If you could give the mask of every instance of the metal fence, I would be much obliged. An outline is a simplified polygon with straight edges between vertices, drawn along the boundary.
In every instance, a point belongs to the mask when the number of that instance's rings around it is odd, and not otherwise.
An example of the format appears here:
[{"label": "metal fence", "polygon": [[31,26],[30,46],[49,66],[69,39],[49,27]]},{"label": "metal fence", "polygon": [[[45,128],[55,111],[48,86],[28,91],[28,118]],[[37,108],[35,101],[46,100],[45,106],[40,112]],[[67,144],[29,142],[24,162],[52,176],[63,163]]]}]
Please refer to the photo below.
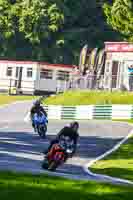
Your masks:
[{"label": "metal fence", "polygon": [[74,78],[69,81],[68,85],[68,89],[86,89],[90,90],[97,89],[101,89],[102,91],[104,83],[103,80],[104,82],[104,76],[100,76],[98,79],[97,76],[93,75],[91,76],[86,76],[88,77],[83,76],[79,77],[74,79]]},{"label": "metal fence", "polygon": [[109,75],[105,77],[104,88],[105,88],[107,84],[111,89],[112,91],[113,89],[116,90],[127,91],[131,91],[132,93],[133,89],[133,74],[123,73],[122,73],[118,76],[119,75],[115,76],[117,75],[109,76]]},{"label": "metal fence", "polygon": [[107,90],[111,91],[116,90],[129,91],[133,91],[133,74],[127,75],[124,74],[119,76],[107,74],[99,76],[94,75],[88,76],[83,76],[76,78],[71,79],[67,85],[67,90],[71,89],[75,90],[76,89],[95,90]]},{"label": "metal fence", "polygon": [[16,94],[22,94],[22,91],[26,91],[27,94],[32,94],[34,90],[34,81],[23,81],[22,79],[21,83],[16,79],[10,78],[12,79],[7,78],[9,79],[4,79],[0,78],[0,91],[1,93]]},{"label": "metal fence", "polygon": [[68,81],[63,81],[65,82],[60,81],[56,82],[54,80],[54,83],[51,79],[49,80],[45,79],[36,81],[32,80],[20,80],[22,81],[12,78],[8,78],[6,79],[0,78],[0,92],[3,93],[7,93],[11,95],[14,94],[14,95],[17,94],[35,95],[41,95],[45,94],[45,95],[49,94],[58,93],[62,92],[68,89],[69,84]]},{"label": "metal fence", "polygon": [[[133,92],[133,74],[127,75],[129,74],[123,74],[119,76],[113,75],[112,77],[110,74],[108,74],[97,76],[96,75],[86,76],[74,77],[70,80],[63,83],[58,81],[57,85],[54,85],[54,93],[58,93],[69,90],[75,90],[79,89],[84,90],[107,90],[111,91],[116,90],[129,91]],[[0,92],[5,92],[11,94],[23,94],[23,90],[25,95],[26,94],[34,94],[35,91],[41,89],[39,90],[47,93],[52,92],[53,92],[53,85],[48,83],[46,84],[42,84],[38,82],[38,85],[35,84],[35,81],[28,81],[22,80],[21,83],[18,80],[14,79],[0,79]],[[45,87],[47,86],[48,88]]]}]

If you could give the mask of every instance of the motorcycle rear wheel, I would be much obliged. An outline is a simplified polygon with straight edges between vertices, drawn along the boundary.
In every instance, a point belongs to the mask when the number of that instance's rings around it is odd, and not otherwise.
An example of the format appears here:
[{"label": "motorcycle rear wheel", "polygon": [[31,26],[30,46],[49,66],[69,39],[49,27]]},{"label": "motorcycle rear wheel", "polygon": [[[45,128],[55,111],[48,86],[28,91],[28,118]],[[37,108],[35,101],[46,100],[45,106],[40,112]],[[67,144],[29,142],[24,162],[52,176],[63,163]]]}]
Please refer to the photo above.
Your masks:
[{"label": "motorcycle rear wheel", "polygon": [[41,126],[39,127],[38,125],[38,133],[41,138],[45,139],[46,138],[47,126],[45,124],[42,128]]}]

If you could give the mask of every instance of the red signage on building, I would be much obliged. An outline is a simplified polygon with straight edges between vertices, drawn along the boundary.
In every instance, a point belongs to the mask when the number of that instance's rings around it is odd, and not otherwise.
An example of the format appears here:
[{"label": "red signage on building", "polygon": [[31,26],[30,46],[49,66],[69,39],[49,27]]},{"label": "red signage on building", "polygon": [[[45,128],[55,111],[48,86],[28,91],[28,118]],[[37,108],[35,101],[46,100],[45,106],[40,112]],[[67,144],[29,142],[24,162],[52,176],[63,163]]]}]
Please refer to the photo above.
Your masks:
[{"label": "red signage on building", "polygon": [[133,44],[129,43],[117,43],[119,42],[114,43],[116,42],[112,43],[110,42],[108,43],[109,42],[105,43],[105,51],[108,52],[133,52]]}]

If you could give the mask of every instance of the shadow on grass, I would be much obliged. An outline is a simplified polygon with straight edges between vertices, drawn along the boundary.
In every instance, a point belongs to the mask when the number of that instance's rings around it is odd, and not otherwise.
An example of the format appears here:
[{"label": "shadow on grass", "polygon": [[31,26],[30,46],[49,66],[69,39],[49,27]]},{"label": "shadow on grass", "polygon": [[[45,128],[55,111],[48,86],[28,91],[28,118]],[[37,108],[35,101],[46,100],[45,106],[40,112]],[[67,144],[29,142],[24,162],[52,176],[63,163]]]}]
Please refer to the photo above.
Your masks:
[{"label": "shadow on grass", "polygon": [[91,169],[92,172],[100,174],[107,175],[115,177],[129,180],[133,181],[133,170],[129,169],[125,169],[121,167],[121,168],[112,167],[110,168],[108,167],[104,169],[98,169],[94,167]]},{"label": "shadow on grass", "polygon": [[117,159],[115,160],[120,159],[127,159],[125,160],[133,159],[133,137],[129,139],[119,148],[119,149],[110,155],[105,158],[104,160],[108,160]]},{"label": "shadow on grass", "polygon": [[97,162],[91,167],[91,171],[97,173],[121,178],[133,181],[133,137],[129,139],[118,149],[118,150],[114,152],[110,155],[109,155],[102,160]]},{"label": "shadow on grass", "polygon": [[108,184],[99,184],[95,182],[79,181],[71,181],[64,179],[52,177],[42,176],[33,176],[25,174],[21,175],[14,173],[6,173],[8,172],[0,174],[0,199],[5,200],[13,199],[16,200],[37,200],[43,200],[41,199],[50,200],[52,199],[57,200],[79,200],[98,200],[96,199],[103,200],[124,200],[129,199],[133,196],[133,191],[131,187],[121,186],[115,186]]}]

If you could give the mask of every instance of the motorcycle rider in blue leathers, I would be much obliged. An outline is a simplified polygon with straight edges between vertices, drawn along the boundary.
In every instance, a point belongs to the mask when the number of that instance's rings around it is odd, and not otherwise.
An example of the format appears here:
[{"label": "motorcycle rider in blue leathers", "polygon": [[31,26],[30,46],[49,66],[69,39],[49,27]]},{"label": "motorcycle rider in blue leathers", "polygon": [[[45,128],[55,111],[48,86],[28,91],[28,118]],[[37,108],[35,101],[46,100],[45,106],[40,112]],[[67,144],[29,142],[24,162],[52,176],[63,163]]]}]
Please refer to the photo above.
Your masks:
[{"label": "motorcycle rider in blue leathers", "polygon": [[[47,114],[43,107],[42,108],[41,104],[39,100],[36,100],[33,105],[30,111],[30,112],[32,123],[33,129],[34,127],[33,117],[35,113],[39,113],[42,112],[47,118]],[[48,121],[47,122],[48,124]]]}]

